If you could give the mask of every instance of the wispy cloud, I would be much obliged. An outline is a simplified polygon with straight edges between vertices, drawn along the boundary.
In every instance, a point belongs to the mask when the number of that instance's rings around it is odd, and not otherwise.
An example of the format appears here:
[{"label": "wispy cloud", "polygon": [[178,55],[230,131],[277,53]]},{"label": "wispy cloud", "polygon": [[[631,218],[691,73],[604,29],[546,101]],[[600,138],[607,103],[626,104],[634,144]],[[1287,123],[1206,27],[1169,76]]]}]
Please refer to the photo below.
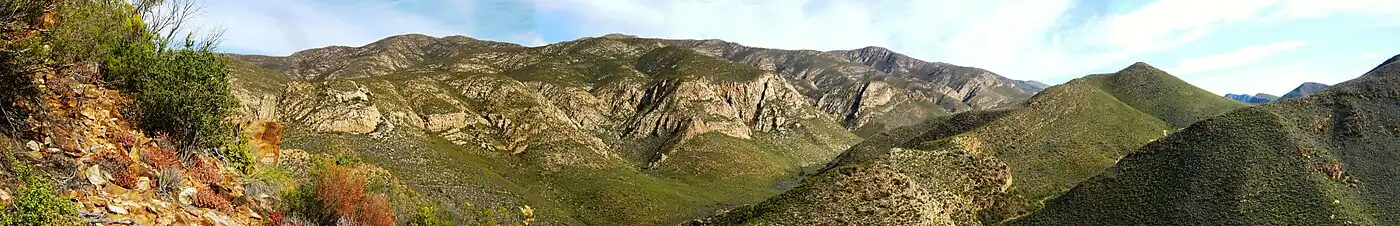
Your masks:
[{"label": "wispy cloud", "polygon": [[1336,84],[1359,76],[1359,74],[1346,75],[1322,69],[1316,65],[1305,63],[1297,63],[1279,67],[1269,67],[1241,70],[1225,73],[1221,73],[1192,78],[1191,80],[1193,84],[1202,88],[1222,95],[1228,93],[1267,93],[1275,95],[1281,95],[1289,91],[1293,88],[1305,82],[1317,82],[1327,84]]},{"label": "wispy cloud", "polygon": [[1378,59],[1384,56],[1384,54],[1383,53],[1375,52],[1371,52],[1369,53],[1361,54],[1360,59],[1365,60],[1371,60]]},{"label": "wispy cloud", "polygon": [[407,33],[421,33],[435,35],[470,34],[472,29],[466,25],[450,26],[438,20],[397,8],[395,3],[356,1],[323,2],[315,1],[245,0],[241,1],[210,1],[204,16],[194,22],[206,27],[222,27],[227,28],[223,45],[227,48],[244,50],[260,54],[284,55],[299,50],[334,45],[351,45],[364,44],[392,35]]},{"label": "wispy cloud", "polygon": [[1173,68],[1169,71],[1178,75],[1188,76],[1197,73],[1223,69],[1228,69],[1242,66],[1259,61],[1267,57],[1301,47],[1306,46],[1307,42],[1295,41],[1283,41],[1262,45],[1250,46],[1226,52],[1202,56],[1183,59]]},{"label": "wispy cloud", "polygon": [[581,26],[573,26],[577,33],[596,35],[605,33],[622,32],[654,37],[685,38],[718,38],[754,46],[794,49],[848,49],[872,45],[885,46],[922,59],[981,67],[1015,78],[1049,80],[1066,79],[1099,70],[1107,70],[1126,65],[1136,57],[1159,52],[1196,41],[1217,30],[1235,24],[1244,23],[1271,13],[1284,2],[1276,0],[1165,0],[1153,2],[1132,10],[1090,16],[1089,20],[1070,22],[1075,13],[1075,2],[1066,0],[994,1],[931,0],[925,1],[879,1],[873,4],[863,1],[830,0],[826,1],[781,0],[771,1],[689,1],[665,2],[634,0],[597,1],[585,0],[561,0],[540,8],[547,12],[564,12],[582,15]]}]

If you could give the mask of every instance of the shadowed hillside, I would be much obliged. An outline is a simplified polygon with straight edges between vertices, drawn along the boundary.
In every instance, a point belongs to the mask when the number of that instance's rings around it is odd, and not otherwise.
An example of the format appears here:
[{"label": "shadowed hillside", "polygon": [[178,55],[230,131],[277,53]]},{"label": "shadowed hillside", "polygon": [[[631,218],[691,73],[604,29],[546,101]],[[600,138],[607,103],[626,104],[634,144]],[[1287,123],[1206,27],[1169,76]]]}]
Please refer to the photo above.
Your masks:
[{"label": "shadowed hillside", "polygon": [[904,225],[955,224],[993,224],[1040,208],[1040,200],[1055,196],[1115,163],[1118,158],[1157,138],[1200,119],[1223,113],[1244,105],[1199,89],[1146,64],[1138,63],[1115,73],[1088,76],[1046,89],[1017,109],[965,113],[937,118],[922,124],[896,129],[873,137],[845,152],[824,171],[796,188],[774,198],[693,223],[704,224],[881,224]]},{"label": "shadowed hillside", "polygon": [[1195,124],[1180,132],[1143,147],[1140,151],[1124,158],[1114,167],[1047,203],[1047,207],[1016,222],[1029,225],[1094,223],[1103,225],[1150,224],[1197,225],[1203,224],[1276,225],[1389,225],[1400,223],[1400,193],[1396,162],[1400,162],[1400,144],[1393,139],[1400,133],[1400,64],[1395,63],[1397,56],[1359,78],[1339,84],[1311,96],[1242,109]]}]

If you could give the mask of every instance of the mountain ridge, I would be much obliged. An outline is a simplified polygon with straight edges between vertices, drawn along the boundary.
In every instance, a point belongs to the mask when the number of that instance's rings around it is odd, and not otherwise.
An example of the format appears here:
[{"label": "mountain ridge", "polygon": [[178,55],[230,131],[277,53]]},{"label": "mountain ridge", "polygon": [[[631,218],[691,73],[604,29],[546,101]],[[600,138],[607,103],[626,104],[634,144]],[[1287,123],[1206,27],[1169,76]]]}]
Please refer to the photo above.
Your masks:
[{"label": "mountain ridge", "polygon": [[[691,224],[847,224],[855,222],[900,225],[943,224],[995,224],[1037,209],[1038,200],[1052,197],[1112,165],[1121,156],[1196,119],[1224,112],[1244,105],[1199,89],[1144,63],[1136,63],[1115,73],[1090,75],[1048,88],[1017,108],[987,111],[973,111],[935,118],[921,124],[894,129],[856,145],[839,156],[823,171],[796,188],[757,204],[744,206]],[[1185,99],[1162,102],[1162,107],[1135,99]],[[1216,107],[1189,108],[1185,105],[1211,105]]]},{"label": "mountain ridge", "polygon": [[1390,211],[1400,205],[1400,194],[1391,188],[1400,185],[1395,179],[1395,165],[1386,163],[1399,160],[1393,152],[1400,144],[1394,143],[1396,120],[1400,105],[1397,101],[1400,67],[1393,58],[1363,75],[1310,96],[1240,109],[1193,125],[1179,132],[1145,146],[1139,151],[1125,157],[1115,166],[1046,203],[1046,208],[1020,219],[1013,224],[1039,225],[1077,222],[1153,224],[1341,224],[1382,225],[1400,222],[1400,214]]},{"label": "mountain ridge", "polygon": [[[1006,78],[986,70],[937,62],[926,62],[880,47],[828,51],[771,49],[751,47],[721,40],[674,40],[639,38],[622,34],[585,38],[538,47],[525,47],[514,44],[473,39],[462,36],[451,36],[440,38],[417,34],[396,35],[359,47],[325,47],[300,51],[284,57],[237,55],[231,56],[290,75],[299,80],[319,80],[355,75],[362,77],[383,75],[413,67],[492,73],[521,70],[520,66],[544,59],[522,57],[518,54],[533,51],[575,51],[569,47],[609,41],[645,44],[651,42],[685,47],[705,54],[775,72],[787,79],[822,111],[843,121],[845,127],[865,136],[887,129],[909,124],[934,116],[972,110],[993,108],[1013,105],[1041,89],[1028,82]],[[577,49],[579,54],[633,54],[602,49]],[[499,53],[492,58],[462,59],[464,55],[482,51]],[[416,48],[429,48],[425,53],[409,53]]]},{"label": "mountain ridge", "polygon": [[1279,100],[1300,98],[1309,95],[1319,92],[1331,86],[1328,85],[1314,82],[1305,82],[1287,93],[1279,98]]}]

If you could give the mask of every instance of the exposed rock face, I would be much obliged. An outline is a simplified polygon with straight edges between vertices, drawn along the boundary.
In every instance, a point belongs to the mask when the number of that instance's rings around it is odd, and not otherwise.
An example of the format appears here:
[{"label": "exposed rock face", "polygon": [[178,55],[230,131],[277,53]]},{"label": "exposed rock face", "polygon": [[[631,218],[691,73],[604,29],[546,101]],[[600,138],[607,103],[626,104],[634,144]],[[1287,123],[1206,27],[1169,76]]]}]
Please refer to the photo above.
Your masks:
[{"label": "exposed rock face", "polygon": [[[820,101],[802,91],[820,91],[797,84],[783,75],[718,58],[656,40],[622,36],[583,39],[533,48],[454,37],[435,38],[417,35],[394,36],[362,47],[331,47],[302,51],[287,57],[230,55],[235,61],[236,88],[247,114],[278,118],[287,123],[288,130],[310,139],[332,133],[336,139],[371,137],[376,147],[392,147],[421,152],[442,146],[426,141],[441,140],[456,149],[449,152],[499,153],[500,159],[520,171],[551,175],[547,180],[528,175],[528,184],[546,183],[545,187],[529,187],[575,199],[609,198],[595,194],[603,191],[579,186],[580,181],[634,177],[627,174],[666,172],[659,176],[714,175],[710,161],[748,161],[737,165],[754,167],[727,171],[722,180],[738,180],[767,189],[794,172],[822,164],[858,140],[832,115],[816,108]],[[886,112],[882,110],[907,99],[897,87],[878,80],[868,88],[849,87],[849,93],[865,100],[854,102],[863,121]],[[519,188],[502,188],[491,194],[471,194],[492,202],[522,202]],[[419,154],[383,157],[416,165],[434,160],[418,159]],[[636,190],[617,198],[656,197],[658,191]],[[624,222],[644,225],[676,222],[596,220],[589,216],[584,222]],[[570,214],[576,209],[545,209],[560,218],[586,214]],[[833,112],[846,112],[850,105],[830,99]],[[290,77],[280,85],[253,82]],[[745,159],[715,159],[711,155],[753,157]],[[424,184],[467,183],[423,179]],[[452,167],[480,167],[471,163],[453,163]],[[632,206],[606,206],[599,209],[626,209]],[[289,148],[319,148],[299,146],[294,138]],[[637,180],[652,181],[663,177],[646,176]],[[631,213],[623,216],[655,215],[660,213]],[[694,183],[689,181],[666,181],[673,184]],[[693,214],[688,211],[664,214]],[[624,186],[609,182],[608,187]],[[655,188],[622,188],[628,190]]]},{"label": "exposed rock face", "polygon": [[[715,40],[658,40],[619,35],[582,39],[533,48],[455,36],[440,38],[404,34],[359,47],[329,47],[302,51],[286,57],[230,55],[238,66],[235,91],[243,102],[245,114],[283,119],[291,130],[382,137],[381,143],[440,139],[455,145],[519,156],[517,167],[542,170],[546,174],[560,174],[580,169],[595,170],[624,167],[698,177],[777,179],[803,168],[825,163],[857,140],[849,130],[872,134],[944,114],[1014,105],[1042,88],[1021,86],[1027,82],[1011,80],[981,69],[923,61],[877,47],[827,52],[761,49]],[[918,217],[927,223],[972,217],[964,207],[976,202],[964,188],[942,187],[910,190],[925,198],[922,205],[949,211]],[[753,168],[714,170],[711,161],[748,161],[729,165]],[[577,190],[573,182],[558,190],[596,197],[596,190]],[[946,161],[973,161],[951,155]],[[989,161],[988,172],[1002,172]],[[669,222],[629,222],[637,224],[664,224]],[[720,156],[743,157],[739,159],[714,159]]]},{"label": "exposed rock face", "polygon": [[1331,86],[1319,83],[1311,82],[1306,82],[1297,87],[1278,99],[1291,99],[1304,97],[1321,91]]},{"label": "exposed rock face", "polygon": [[781,50],[749,47],[719,40],[659,40],[664,43],[690,48],[705,54],[746,64],[760,69],[773,71],[792,82],[797,90],[816,102],[818,109],[843,121],[846,127],[853,130],[878,122],[889,128],[915,123],[927,117],[900,119],[896,110],[902,108],[920,108],[945,114],[977,109],[988,109],[1020,102],[1044,87],[1022,87],[1027,82],[1008,79],[985,70],[943,63],[923,61],[879,47],[868,47],[859,49],[821,52],[808,50]]},{"label": "exposed rock face", "polygon": [[352,81],[342,80],[319,86],[306,83],[295,83],[288,86],[286,102],[282,103],[284,111],[281,115],[288,121],[312,127],[314,131],[362,134],[374,131],[383,120],[382,115],[372,100],[372,95],[362,86]]}]

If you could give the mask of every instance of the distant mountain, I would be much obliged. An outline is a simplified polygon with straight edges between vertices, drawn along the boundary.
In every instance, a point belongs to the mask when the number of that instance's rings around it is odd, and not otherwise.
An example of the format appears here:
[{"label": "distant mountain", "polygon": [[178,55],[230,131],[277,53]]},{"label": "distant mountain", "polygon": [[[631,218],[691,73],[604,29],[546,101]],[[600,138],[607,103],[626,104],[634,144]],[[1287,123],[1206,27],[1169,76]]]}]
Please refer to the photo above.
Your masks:
[{"label": "distant mountain", "polygon": [[[860,140],[852,131],[868,134],[952,113],[1016,106],[1032,95],[1018,82],[981,69],[919,60],[878,47],[836,51],[784,50],[754,48],[717,40],[669,40],[610,35],[533,47],[454,36],[397,35],[360,47],[334,46],[301,51],[288,56],[228,55],[234,66],[232,93],[242,101],[244,114],[288,124],[283,147],[317,154],[353,149],[402,179],[410,188],[434,202],[536,207],[541,223],[566,225],[597,224],[648,225],[671,224],[709,214],[717,208],[757,202],[793,186],[791,179],[817,169]],[[444,205],[456,217],[471,217],[452,205]]]},{"label": "distant mountain", "polygon": [[1291,99],[1303,97],[1316,93],[1329,87],[1329,85],[1319,83],[1311,82],[1307,82],[1290,91],[1278,99]]},{"label": "distant mountain", "polygon": [[1030,80],[1014,80],[1013,83],[1014,83],[1025,91],[1035,93],[1042,91],[1050,86],[1050,85],[1045,84],[1038,81]]},{"label": "distant mountain", "polygon": [[1254,95],[1244,94],[1227,94],[1223,97],[1253,105],[1254,104],[1261,104],[1271,102],[1280,98],[1273,95],[1263,93],[1259,93]]},{"label": "distant mountain", "polygon": [[1307,97],[1241,109],[1193,125],[1179,132],[1145,146],[1140,150],[1121,159],[1115,166],[1053,199],[1046,201],[1044,208],[1013,223],[1028,225],[1094,224],[1107,225],[1137,224],[1162,225],[1395,225],[1400,222],[1400,174],[1400,144],[1395,137],[1400,134],[1400,65],[1400,56],[1396,56],[1360,77]]},{"label": "distant mountain", "polygon": [[879,47],[868,47],[852,50],[822,51],[802,50],[782,50],[750,47],[720,40],[656,40],[662,43],[690,48],[705,54],[749,65],[764,70],[770,70],[791,81],[797,90],[813,100],[819,109],[840,119],[845,127],[856,131],[858,135],[867,136],[892,128],[916,123],[932,117],[971,110],[983,110],[1016,105],[1032,95],[1040,89],[1019,85],[1027,82],[1006,78],[986,70],[937,62],[927,62]]},{"label": "distant mountain", "polygon": [[821,225],[873,224],[878,225],[962,225],[995,224],[1038,209],[1042,200],[1053,197],[1100,172],[1140,146],[1197,121],[1240,108],[1244,104],[1217,96],[1144,63],[1136,63],[1118,72],[1088,76],[1047,88],[1017,108],[963,113],[935,118],[916,125],[898,128],[872,137],[844,152],[821,173],[808,179],[800,186],[758,204],[744,206],[691,224],[733,225],[738,224]]}]

